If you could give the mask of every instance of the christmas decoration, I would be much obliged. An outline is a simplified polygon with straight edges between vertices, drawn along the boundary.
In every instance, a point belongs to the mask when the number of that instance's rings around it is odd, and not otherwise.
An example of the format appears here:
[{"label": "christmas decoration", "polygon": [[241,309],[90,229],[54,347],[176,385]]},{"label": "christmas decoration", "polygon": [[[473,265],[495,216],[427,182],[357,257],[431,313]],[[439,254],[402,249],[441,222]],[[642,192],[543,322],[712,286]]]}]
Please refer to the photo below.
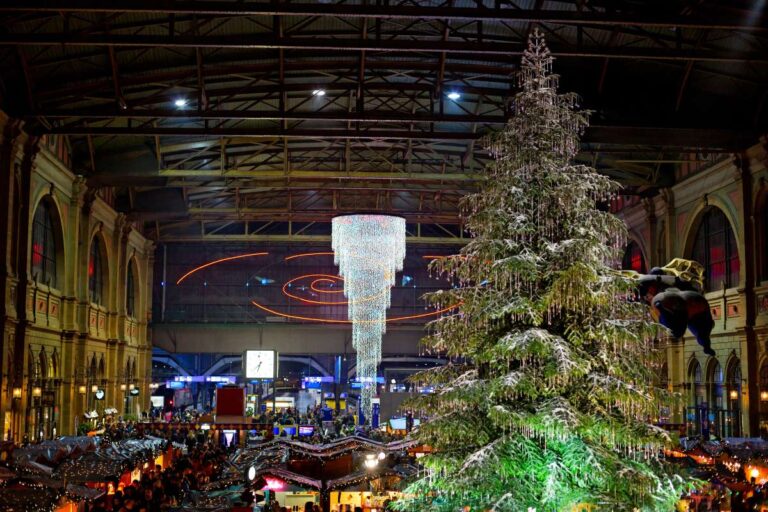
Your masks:
[{"label": "christmas decoration", "polygon": [[589,167],[571,163],[580,147],[579,137],[587,123],[587,114],[579,111],[575,94],[557,94],[558,76],[551,73],[553,60],[541,34],[535,31],[524,54],[512,120],[489,143],[494,159],[478,192],[465,200],[466,225],[473,237],[457,256],[435,260],[432,269],[457,283],[456,288],[431,294],[430,299],[438,305],[460,304],[458,312],[432,322],[432,333],[423,341],[429,351],[449,358],[449,364],[417,374],[416,383],[436,387],[433,394],[419,396],[409,405],[429,419],[416,432],[418,440],[436,450],[420,459],[428,471],[409,488],[399,507],[406,510],[454,511],[459,509],[505,511],[560,511],[586,505],[599,510],[671,510],[686,484],[662,458],[662,449],[671,442],[669,434],[651,423],[670,396],[653,385],[654,338],[658,330],[643,304],[632,300],[634,282],[612,270],[625,243],[625,227],[618,218],[596,207],[615,193],[618,185]]},{"label": "christmas decoration", "polygon": [[377,367],[381,359],[381,339],[386,329],[386,309],[390,306],[391,288],[394,284],[396,271],[402,270],[405,253],[405,219],[398,217],[379,215],[349,215],[337,217],[332,220],[332,245],[335,263],[339,265],[339,273],[345,279],[344,294],[348,299],[348,315],[352,323],[352,343],[357,352],[357,377],[361,383],[362,411],[367,419],[371,417],[371,402],[376,390]]},{"label": "christmas decoration", "polygon": [[638,294],[643,301],[651,307],[653,318],[669,329],[674,338],[682,338],[687,327],[703,348],[705,354],[714,356],[715,352],[711,347],[710,334],[715,325],[708,302],[699,290],[703,285],[704,268],[697,262],[676,258],[664,267],[654,267],[649,274],[642,274],[632,271],[621,272],[638,282]]}]

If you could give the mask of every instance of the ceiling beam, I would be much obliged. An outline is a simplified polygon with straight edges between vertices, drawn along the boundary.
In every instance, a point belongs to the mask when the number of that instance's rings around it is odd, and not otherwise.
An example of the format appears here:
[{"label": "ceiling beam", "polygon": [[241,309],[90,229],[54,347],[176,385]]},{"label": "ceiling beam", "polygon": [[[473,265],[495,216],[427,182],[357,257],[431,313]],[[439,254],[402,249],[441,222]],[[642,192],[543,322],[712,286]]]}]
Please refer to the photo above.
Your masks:
[{"label": "ceiling beam", "polygon": [[296,170],[292,169],[286,174],[283,170],[237,169],[230,169],[222,171],[215,169],[188,170],[184,169],[161,169],[159,173],[161,177],[176,178],[221,179],[236,178],[242,178],[250,180],[270,180],[281,179],[346,181],[363,179],[370,180],[398,181],[402,180],[413,181],[465,181],[470,182],[482,179],[482,174],[406,172],[352,171],[342,173],[314,170]]},{"label": "ceiling beam", "polygon": [[358,122],[404,122],[408,123],[429,122],[502,124],[508,120],[505,116],[482,115],[418,114],[382,111],[362,112],[358,111],[330,112],[319,110],[305,112],[268,110],[257,111],[249,110],[209,110],[205,111],[193,110],[141,109],[120,110],[99,108],[79,108],[77,109],[64,109],[38,110],[26,117],[59,118],[120,119],[124,118],[141,119],[216,119],[251,120],[312,120]]},{"label": "ceiling beam", "polygon": [[[484,42],[401,39],[373,39],[362,40],[355,38],[298,38],[276,37],[272,34],[240,34],[199,36],[177,35],[106,34],[62,33],[47,32],[43,33],[12,33],[0,34],[0,46],[30,45],[35,46],[102,46],[174,48],[209,48],[305,50],[310,49],[329,51],[420,52],[449,52],[453,55],[500,55],[506,58],[522,55],[525,48],[524,44],[488,40]],[[676,48],[616,47],[566,47],[552,45],[551,52],[559,58],[577,57],[584,58],[642,59],[647,60],[768,63],[768,53],[752,51],[715,50]]]},{"label": "ceiling beam", "polygon": [[[249,85],[245,90],[242,85],[234,87],[226,86],[208,87],[205,92],[210,99],[236,95],[240,98],[258,99],[262,96],[283,93],[309,93],[318,88],[318,83],[286,83],[288,84]],[[386,96],[386,93],[395,94],[404,92],[417,94],[422,93],[433,94],[434,84],[411,82],[373,82],[369,80],[364,83],[364,92]],[[49,89],[39,92],[41,100],[55,100],[59,103],[62,96],[73,95],[75,100],[81,102],[84,92],[104,89],[108,85],[105,81],[92,81],[57,85],[65,87],[57,90]],[[461,85],[462,94],[471,94],[497,96],[504,98],[512,94],[508,84],[501,82],[498,87],[487,86]],[[153,95],[145,97],[133,97],[131,103],[133,108],[148,105],[163,104],[175,98],[171,92],[164,96]],[[359,89],[359,81],[337,82],[322,83],[323,88],[327,93],[355,91]],[[131,85],[136,86],[157,84],[162,80],[155,80],[153,76],[140,75],[131,79]],[[513,66],[495,70],[497,74],[507,76],[513,72]],[[200,70],[202,80],[209,75],[204,68]],[[123,77],[124,84],[132,77]],[[480,69],[477,74],[481,74],[488,70]],[[76,80],[83,80],[83,76],[76,76]],[[242,73],[249,73],[250,69],[244,69]],[[191,70],[187,78],[192,78]]]},{"label": "ceiling beam", "polygon": [[259,129],[235,127],[231,128],[209,128],[163,127],[143,126],[122,128],[118,127],[70,126],[45,128],[40,126],[42,132],[51,134],[123,136],[129,135],[142,136],[205,136],[244,137],[273,139],[277,137],[299,138],[336,139],[415,139],[438,140],[466,140],[479,137],[479,134],[460,132],[450,132],[390,130],[351,130],[319,129],[291,129],[285,130],[280,128],[268,129]]},{"label": "ceiling beam", "polygon": [[[468,141],[483,137],[483,132],[437,131],[316,129],[290,129],[216,128],[161,127],[147,126],[121,128],[117,127],[71,126],[57,127],[38,126],[38,132],[45,133],[67,135],[148,136],[197,136],[236,137],[260,139],[272,139],[279,137],[306,139],[380,139]],[[653,146],[675,148],[689,148],[730,151],[743,149],[757,143],[761,132],[751,129],[658,127],[635,126],[593,125],[586,129],[581,141],[587,143],[635,146]]]},{"label": "ceiling beam", "polygon": [[[297,209],[287,212],[285,208],[227,207],[190,207],[187,214],[179,217],[188,217],[195,220],[203,220],[207,222],[240,220],[259,221],[326,222],[330,222],[332,218],[341,214],[359,212],[359,209],[351,208],[337,208]],[[404,217],[408,223],[428,223],[459,224],[459,211],[445,212],[418,212],[393,209],[381,209],[381,212]]]},{"label": "ceiling beam", "polygon": [[413,19],[459,21],[482,21],[596,25],[709,29],[764,31],[768,30],[768,20],[765,15],[739,16],[721,11],[715,16],[693,15],[689,16],[664,14],[657,12],[600,12],[584,11],[507,9],[495,8],[420,7],[404,5],[379,5],[299,3],[239,3],[208,1],[124,0],[26,0],[20,5],[0,4],[0,12],[88,12],[111,13],[178,14],[200,14],[218,16],[326,16],[346,18]]},{"label": "ceiling beam", "polygon": [[[160,240],[165,242],[260,242],[283,243],[287,242],[314,243],[331,243],[331,235],[284,234],[236,234],[210,234],[184,235],[160,234]],[[470,239],[455,237],[434,237],[406,235],[406,243],[411,244],[442,245],[465,245]]]}]

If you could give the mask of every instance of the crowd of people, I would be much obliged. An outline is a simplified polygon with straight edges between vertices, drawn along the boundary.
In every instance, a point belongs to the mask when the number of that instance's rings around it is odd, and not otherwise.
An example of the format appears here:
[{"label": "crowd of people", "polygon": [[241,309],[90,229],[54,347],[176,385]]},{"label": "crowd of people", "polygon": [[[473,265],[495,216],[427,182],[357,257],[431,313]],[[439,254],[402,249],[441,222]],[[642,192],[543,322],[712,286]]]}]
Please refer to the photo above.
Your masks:
[{"label": "crowd of people", "polygon": [[187,494],[199,490],[206,484],[219,478],[226,460],[226,454],[224,450],[210,443],[195,445],[185,456],[177,449],[173,464],[164,470],[159,465],[143,473],[140,480],[134,480],[131,484],[118,489],[112,494],[108,494],[96,501],[91,509],[94,512],[150,512],[180,505]]},{"label": "crowd of people", "polygon": [[731,490],[726,485],[709,483],[705,487],[682,496],[677,508],[678,512],[718,512],[722,511],[735,512],[749,512],[765,510],[768,506],[768,484],[764,485],[750,484],[739,486],[740,490]]}]

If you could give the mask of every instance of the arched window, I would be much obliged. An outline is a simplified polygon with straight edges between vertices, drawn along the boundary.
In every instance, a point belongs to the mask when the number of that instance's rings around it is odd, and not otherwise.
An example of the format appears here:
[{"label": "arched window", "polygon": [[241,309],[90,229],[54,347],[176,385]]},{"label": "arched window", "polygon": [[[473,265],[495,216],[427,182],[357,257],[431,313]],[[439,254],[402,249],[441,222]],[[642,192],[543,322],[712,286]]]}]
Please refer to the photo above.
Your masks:
[{"label": "arched window", "polygon": [[702,377],[702,369],[700,364],[698,361],[694,360],[689,370],[689,382],[692,384],[691,389],[691,405],[695,406],[701,404],[706,401],[705,394],[705,389]]},{"label": "arched window", "polygon": [[54,225],[52,206],[49,201],[43,200],[38,204],[33,220],[31,255],[31,270],[34,277],[38,282],[44,283],[57,287],[57,244]]},{"label": "arched window", "polygon": [[640,273],[646,273],[646,265],[640,246],[634,241],[630,241],[625,250],[622,262],[622,269],[627,270],[633,270]]},{"label": "arched window", "polygon": [[38,363],[40,367],[40,379],[45,380],[49,378],[49,371],[47,357],[43,348],[41,350],[38,357]]},{"label": "arched window", "polygon": [[729,221],[721,210],[713,207],[705,211],[695,236],[691,258],[705,266],[705,291],[712,291],[720,290],[724,284],[726,288],[737,286],[739,278],[740,261],[733,231]]},{"label": "arched window", "polygon": [[710,399],[709,401],[711,409],[723,409],[723,371],[721,366],[718,361],[714,360],[710,365],[709,384],[710,390]]},{"label": "arched window", "polygon": [[133,266],[132,262],[129,262],[127,271],[126,284],[126,314],[131,317],[135,316],[135,283],[134,279]]},{"label": "arched window", "polygon": [[738,358],[733,358],[729,363],[727,375],[728,401],[728,416],[726,419],[726,433],[730,436],[737,437],[741,435],[741,366]]},{"label": "arched window", "polygon": [[102,305],[104,288],[104,277],[105,271],[100,239],[96,237],[92,241],[88,268],[89,284],[89,295],[91,302]]}]

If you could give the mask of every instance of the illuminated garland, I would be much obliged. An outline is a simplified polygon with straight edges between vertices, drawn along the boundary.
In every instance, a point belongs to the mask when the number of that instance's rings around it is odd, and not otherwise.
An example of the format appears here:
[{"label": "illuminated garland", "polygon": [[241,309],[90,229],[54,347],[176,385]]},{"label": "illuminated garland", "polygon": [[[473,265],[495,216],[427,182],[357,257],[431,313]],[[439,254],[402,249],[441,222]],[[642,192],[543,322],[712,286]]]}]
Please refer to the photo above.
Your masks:
[{"label": "illuminated garland", "polygon": [[332,245],[335,255],[334,260],[339,266],[339,273],[345,280],[344,293],[349,300],[348,315],[352,323],[352,343],[357,352],[357,377],[362,384],[361,397],[361,408],[366,417],[370,417],[371,403],[376,387],[377,366],[381,358],[381,339],[386,329],[386,309],[390,306],[391,288],[395,283],[395,273],[402,269],[405,256],[405,220],[399,217],[376,215],[350,215],[333,218],[332,223]]}]

